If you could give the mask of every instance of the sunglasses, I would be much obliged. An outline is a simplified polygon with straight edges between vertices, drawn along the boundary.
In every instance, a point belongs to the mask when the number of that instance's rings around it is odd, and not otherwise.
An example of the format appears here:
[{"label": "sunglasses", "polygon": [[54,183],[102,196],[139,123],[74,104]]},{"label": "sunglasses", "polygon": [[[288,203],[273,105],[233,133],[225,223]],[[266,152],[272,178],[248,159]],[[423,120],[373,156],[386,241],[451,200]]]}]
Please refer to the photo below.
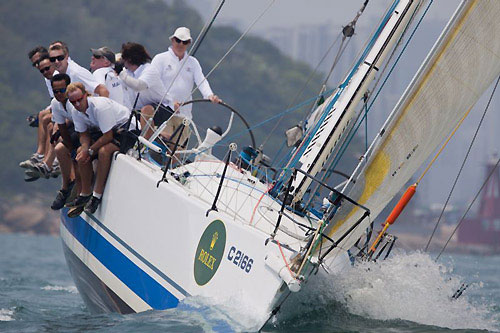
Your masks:
[{"label": "sunglasses", "polygon": [[67,57],[64,55],[58,55],[60,56],[50,57],[49,58],[51,62],[60,61],[64,60]]},{"label": "sunglasses", "polygon": [[40,68],[39,70],[41,74],[42,72],[42,74],[49,70],[50,70],[50,66],[46,66],[48,67]]},{"label": "sunglasses", "polygon": [[181,43],[185,45],[187,45],[192,41],[190,40],[183,41],[179,39],[176,37],[174,37],[175,42],[177,43]]},{"label": "sunglasses", "polygon": [[76,106],[80,105],[80,104],[83,99],[85,95],[84,93],[81,97],[75,100],[70,100],[70,102],[74,105],[78,105]]},{"label": "sunglasses", "polygon": [[94,55],[92,56],[96,59],[100,59],[104,57],[100,55],[99,55]]},{"label": "sunglasses", "polygon": [[64,94],[66,92],[66,88],[62,88],[58,89],[53,89],[53,93],[56,94],[60,93]]}]

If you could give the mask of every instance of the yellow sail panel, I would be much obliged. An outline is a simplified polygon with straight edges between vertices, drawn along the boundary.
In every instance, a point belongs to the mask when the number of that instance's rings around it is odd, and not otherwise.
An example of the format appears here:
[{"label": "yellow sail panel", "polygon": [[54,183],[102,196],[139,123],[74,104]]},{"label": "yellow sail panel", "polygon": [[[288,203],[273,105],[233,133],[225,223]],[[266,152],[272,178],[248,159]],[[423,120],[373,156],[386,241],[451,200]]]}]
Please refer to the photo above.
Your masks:
[{"label": "yellow sail panel", "polygon": [[[380,186],[386,178],[390,167],[390,161],[388,156],[382,153],[376,155],[373,161],[366,170],[364,180],[364,190],[361,195],[357,201],[360,205],[365,205],[374,193],[378,190]],[[357,206],[353,206],[353,207],[345,218],[332,225],[330,232],[332,235],[339,227],[343,225],[345,221],[353,216],[359,209]],[[361,216],[363,212],[358,215]]]},{"label": "yellow sail panel", "polygon": [[[463,2],[460,6],[389,117],[374,142],[365,159],[366,163],[359,166],[355,183],[344,192],[371,210],[371,221],[377,216],[457,124],[463,116],[474,104],[500,73],[500,0],[476,0]],[[337,239],[362,216],[362,211],[352,206],[343,205],[325,231],[332,239]],[[367,218],[349,237],[344,240],[339,248],[346,249],[350,248],[364,232],[370,222]]]}]

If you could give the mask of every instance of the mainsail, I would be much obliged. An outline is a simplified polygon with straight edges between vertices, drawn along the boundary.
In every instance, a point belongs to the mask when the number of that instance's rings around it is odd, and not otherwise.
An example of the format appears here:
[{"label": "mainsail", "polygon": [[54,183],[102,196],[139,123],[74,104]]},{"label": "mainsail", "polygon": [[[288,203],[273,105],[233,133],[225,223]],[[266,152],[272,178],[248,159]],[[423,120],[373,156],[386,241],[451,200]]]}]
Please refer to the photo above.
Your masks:
[{"label": "mainsail", "polygon": [[[309,135],[305,137],[303,144],[305,148],[302,154],[296,154],[299,156],[300,170],[312,176],[316,175],[345,137],[345,134],[357,112],[356,108],[358,103],[361,99],[387,56],[411,22],[422,1],[418,0],[395,0],[356,65],[333,95],[319,108],[322,115],[319,121]],[[311,178],[305,177],[303,173],[298,173],[293,183],[295,189],[293,198],[295,202],[301,200],[311,182]]]},{"label": "mainsail", "polygon": [[[356,183],[344,187],[344,192],[371,210],[371,220],[375,218],[458,123],[467,111],[472,107],[500,73],[500,0],[465,0],[459,7],[375,139],[369,151],[355,172]],[[337,239],[364,213],[355,207],[343,205],[325,231],[332,239]],[[341,243],[340,248],[349,249],[363,233],[369,221],[365,221]]]}]

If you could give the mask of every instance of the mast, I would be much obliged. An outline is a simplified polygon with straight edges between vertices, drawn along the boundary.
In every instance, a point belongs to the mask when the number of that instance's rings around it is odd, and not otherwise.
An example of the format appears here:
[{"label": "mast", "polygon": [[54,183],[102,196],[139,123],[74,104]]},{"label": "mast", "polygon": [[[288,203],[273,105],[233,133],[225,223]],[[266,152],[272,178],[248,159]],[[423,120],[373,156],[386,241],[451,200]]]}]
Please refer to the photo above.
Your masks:
[{"label": "mast", "polygon": [[[474,105],[484,92],[500,74],[500,37],[497,32],[500,31],[500,1],[466,0],[462,2],[379,132],[352,176],[357,182],[348,182],[341,191],[360,204],[370,209],[370,216],[373,221],[376,217],[432,153],[457,125]],[[344,204],[323,232],[334,240],[352,226],[363,213],[357,208]],[[338,248],[349,249],[364,232],[366,224],[360,224]]]},{"label": "mast", "polygon": [[[304,139],[301,146],[305,147],[289,165],[295,165],[298,161],[301,170],[314,177],[319,172],[343,138],[343,134],[349,126],[352,119],[356,114],[356,107],[365,93],[384,60],[404,32],[411,21],[423,0],[395,0],[357,63],[334,94],[325,102],[326,106],[320,119],[309,134]],[[294,202],[300,201],[311,183],[311,178],[299,173],[293,183],[294,191]]]}]

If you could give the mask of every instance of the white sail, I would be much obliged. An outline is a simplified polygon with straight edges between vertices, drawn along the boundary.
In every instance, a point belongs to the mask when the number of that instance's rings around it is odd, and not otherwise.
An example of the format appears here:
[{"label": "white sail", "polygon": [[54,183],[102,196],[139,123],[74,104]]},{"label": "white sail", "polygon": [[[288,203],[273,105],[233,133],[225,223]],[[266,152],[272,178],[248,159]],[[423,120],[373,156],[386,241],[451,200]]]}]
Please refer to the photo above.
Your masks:
[{"label": "white sail", "polygon": [[[403,0],[394,2],[369,46],[355,67],[336,91],[323,105],[319,107],[323,115],[320,119],[321,123],[311,139],[307,136],[303,141],[308,145],[299,160],[301,170],[314,177],[319,172],[337,146],[341,143],[353,117],[355,117],[357,104],[362,98],[383,62],[403,33],[418,9],[421,2],[420,0]],[[311,183],[311,179],[299,173],[293,182],[295,202],[300,200]]]},{"label": "white sail", "polygon": [[[365,160],[367,164],[360,164],[356,181],[345,193],[371,210],[371,221],[375,218],[458,123],[467,111],[472,107],[500,73],[500,0],[476,0],[463,2],[459,7],[430,53],[377,136]],[[325,231],[332,239],[337,239],[364,213],[355,207],[345,205],[340,210]],[[350,248],[362,234],[369,221],[364,221],[353,233],[343,241],[341,247],[345,249]]]}]

